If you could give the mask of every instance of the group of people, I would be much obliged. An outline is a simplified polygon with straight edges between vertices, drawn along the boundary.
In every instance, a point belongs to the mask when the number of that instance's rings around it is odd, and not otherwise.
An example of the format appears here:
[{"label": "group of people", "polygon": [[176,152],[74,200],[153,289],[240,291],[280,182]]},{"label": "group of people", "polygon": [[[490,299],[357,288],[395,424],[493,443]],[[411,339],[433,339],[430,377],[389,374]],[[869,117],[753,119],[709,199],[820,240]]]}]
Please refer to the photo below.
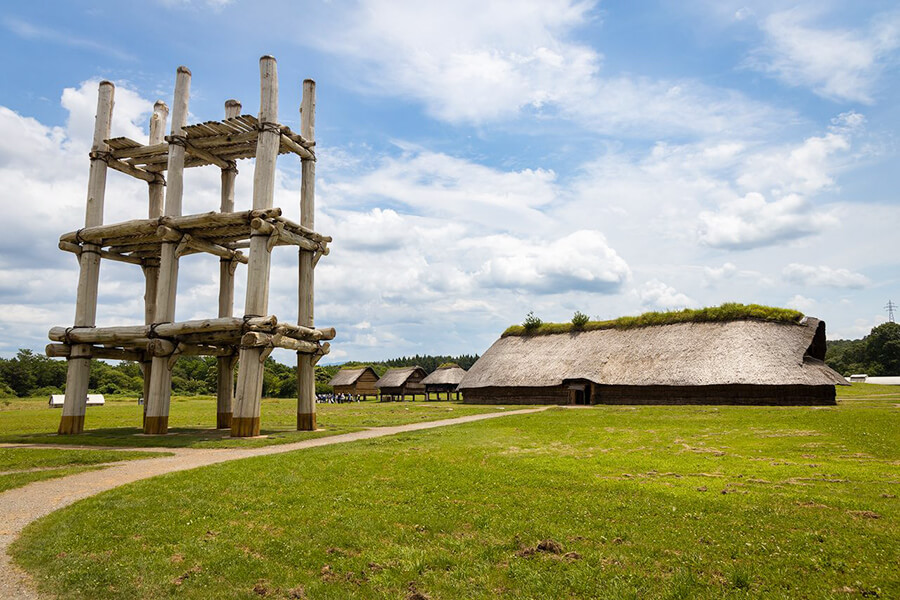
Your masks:
[{"label": "group of people", "polygon": [[318,403],[344,403],[359,402],[364,398],[361,396],[349,394],[337,394],[332,393],[328,394],[317,394],[316,397]]}]

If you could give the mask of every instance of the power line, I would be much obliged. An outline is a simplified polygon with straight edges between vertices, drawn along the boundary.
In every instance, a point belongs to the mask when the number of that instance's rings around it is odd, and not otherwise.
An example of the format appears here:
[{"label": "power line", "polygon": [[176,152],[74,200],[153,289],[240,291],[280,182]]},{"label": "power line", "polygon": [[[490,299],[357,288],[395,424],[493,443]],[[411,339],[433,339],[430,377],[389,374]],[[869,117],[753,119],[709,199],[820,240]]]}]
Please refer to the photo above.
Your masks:
[{"label": "power line", "polygon": [[898,309],[898,305],[889,300],[884,308],[888,311],[889,322],[895,322],[894,311]]}]

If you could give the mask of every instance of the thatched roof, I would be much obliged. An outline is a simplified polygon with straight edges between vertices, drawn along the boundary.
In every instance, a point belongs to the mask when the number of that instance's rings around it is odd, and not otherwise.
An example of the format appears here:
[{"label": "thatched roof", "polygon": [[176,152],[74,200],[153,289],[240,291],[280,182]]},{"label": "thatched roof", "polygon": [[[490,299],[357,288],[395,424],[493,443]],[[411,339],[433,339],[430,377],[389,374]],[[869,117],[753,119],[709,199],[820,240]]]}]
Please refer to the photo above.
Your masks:
[{"label": "thatched roof", "polygon": [[341,369],[331,380],[328,385],[333,386],[344,386],[353,385],[366,370],[372,371],[375,375],[377,380],[377,375],[371,366],[346,369]]},{"label": "thatched roof", "polygon": [[421,383],[428,385],[429,384],[457,385],[462,381],[466,373],[466,371],[457,365],[441,366],[426,377]]},{"label": "thatched roof", "polygon": [[387,370],[375,385],[376,388],[393,388],[403,386],[411,375],[418,370],[423,377],[427,374],[422,367],[416,366],[411,367],[406,367],[392,368]]},{"label": "thatched roof", "polygon": [[734,384],[798,385],[828,385],[845,384],[844,379],[824,364],[825,324],[817,319],[807,318],[798,324],[743,320],[726,322],[682,323],[622,330],[612,329],[534,336],[506,336],[495,342],[471,368],[458,389],[489,387],[540,387],[561,385],[566,380],[580,379],[608,385],[645,385],[690,386]]}]

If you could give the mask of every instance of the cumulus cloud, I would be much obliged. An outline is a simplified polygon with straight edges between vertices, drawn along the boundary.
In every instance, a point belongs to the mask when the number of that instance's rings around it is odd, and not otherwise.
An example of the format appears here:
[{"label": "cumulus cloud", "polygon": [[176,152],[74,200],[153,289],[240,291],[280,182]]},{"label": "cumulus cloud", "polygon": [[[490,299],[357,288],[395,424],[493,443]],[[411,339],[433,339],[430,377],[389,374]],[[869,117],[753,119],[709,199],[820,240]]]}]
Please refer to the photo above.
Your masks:
[{"label": "cumulus cloud", "polygon": [[834,100],[872,103],[878,78],[900,45],[900,14],[893,13],[876,17],[868,26],[856,29],[816,27],[814,23],[818,14],[802,7],[771,13],[760,24],[766,36],[766,43],[752,52],[747,61],[748,66],[769,74],[788,85],[809,87],[817,94]]},{"label": "cumulus cloud", "polygon": [[485,263],[480,279],[484,285],[525,290],[536,293],[563,293],[574,290],[581,290],[599,293],[616,293],[630,277],[630,270],[626,262],[608,245],[604,236],[598,231],[581,230],[549,243],[514,238],[509,236],[499,236],[486,240],[494,249],[494,256]]},{"label": "cumulus cloud", "polygon": [[811,235],[836,222],[836,218],[830,213],[821,214],[813,212],[808,202],[798,195],[793,194],[768,202],[763,195],[753,192],[724,204],[717,212],[704,211],[699,214],[700,225],[698,233],[701,243],[714,247],[739,250],[758,247]]},{"label": "cumulus cloud", "polygon": [[649,307],[668,310],[692,307],[698,305],[695,301],[686,295],[677,291],[674,287],[656,279],[652,279],[638,288],[637,292],[643,305]]},{"label": "cumulus cloud", "polygon": [[840,288],[863,288],[870,284],[870,280],[864,275],[842,268],[837,269],[822,265],[814,266],[796,263],[791,263],[784,268],[782,273],[788,281],[806,286],[820,286]]}]

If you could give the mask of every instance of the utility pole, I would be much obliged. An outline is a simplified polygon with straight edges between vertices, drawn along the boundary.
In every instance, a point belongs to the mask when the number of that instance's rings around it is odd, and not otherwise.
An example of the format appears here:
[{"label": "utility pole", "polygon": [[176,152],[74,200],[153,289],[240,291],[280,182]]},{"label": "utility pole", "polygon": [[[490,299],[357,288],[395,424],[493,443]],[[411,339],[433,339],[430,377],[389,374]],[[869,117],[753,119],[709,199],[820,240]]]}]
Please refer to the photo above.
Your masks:
[{"label": "utility pole", "polygon": [[886,311],[887,309],[889,322],[895,322],[894,310],[898,309],[898,305],[889,300],[885,307],[884,307]]}]

